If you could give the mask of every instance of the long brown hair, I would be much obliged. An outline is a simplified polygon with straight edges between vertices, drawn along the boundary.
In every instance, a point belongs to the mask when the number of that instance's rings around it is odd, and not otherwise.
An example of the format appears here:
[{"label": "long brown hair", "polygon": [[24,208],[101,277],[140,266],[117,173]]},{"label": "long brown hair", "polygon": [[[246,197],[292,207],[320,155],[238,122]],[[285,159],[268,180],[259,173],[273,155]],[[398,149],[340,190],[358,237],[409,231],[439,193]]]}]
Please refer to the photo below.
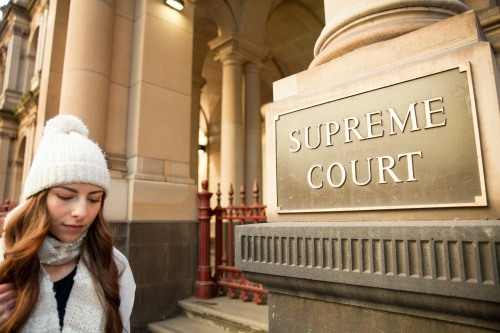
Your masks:
[{"label": "long brown hair", "polygon": [[[49,230],[49,215],[46,207],[47,189],[29,198],[24,205],[10,220],[5,229],[5,242],[6,248],[5,259],[0,266],[0,283],[13,283],[17,293],[16,305],[11,316],[0,328],[0,333],[16,332],[20,330],[33,312],[37,303],[40,291],[40,263],[38,257],[38,251]],[[108,224],[103,217],[104,195],[99,213],[90,227],[87,235],[82,244],[82,250],[88,252],[88,261],[82,255],[80,259],[88,267],[95,284],[100,284],[102,291],[101,297],[106,313],[106,320],[105,331],[112,333],[121,333],[123,329],[123,323],[120,315],[119,272],[113,257],[113,240]]]}]

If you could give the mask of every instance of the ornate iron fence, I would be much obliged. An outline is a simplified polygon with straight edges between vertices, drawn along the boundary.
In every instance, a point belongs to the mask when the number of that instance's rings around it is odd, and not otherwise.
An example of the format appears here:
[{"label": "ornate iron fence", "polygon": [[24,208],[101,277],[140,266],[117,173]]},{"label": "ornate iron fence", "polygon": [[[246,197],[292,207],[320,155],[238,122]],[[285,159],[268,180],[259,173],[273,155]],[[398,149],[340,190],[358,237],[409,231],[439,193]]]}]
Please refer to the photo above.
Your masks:
[{"label": "ornate iron fence", "polygon": [[[217,205],[213,210],[210,206],[210,199],[213,194],[208,191],[208,181],[202,181],[202,191],[198,193],[199,201],[199,255],[198,278],[196,282],[195,297],[205,299],[226,294],[232,298],[238,297],[246,302],[253,295],[252,300],[258,304],[267,303],[267,299],[261,297],[269,293],[261,285],[247,280],[239,269],[234,267],[234,224],[242,225],[248,223],[267,223],[266,206],[258,203],[259,199],[259,188],[257,183],[254,184],[253,193],[253,201],[252,205],[246,205],[245,190],[244,186],[240,186],[240,205],[233,205],[234,199],[234,192],[231,184],[229,191],[228,207],[221,207],[221,192],[219,183],[217,194]],[[210,219],[215,214],[215,267],[213,277],[210,263]],[[227,227],[224,227],[225,222]]]}]

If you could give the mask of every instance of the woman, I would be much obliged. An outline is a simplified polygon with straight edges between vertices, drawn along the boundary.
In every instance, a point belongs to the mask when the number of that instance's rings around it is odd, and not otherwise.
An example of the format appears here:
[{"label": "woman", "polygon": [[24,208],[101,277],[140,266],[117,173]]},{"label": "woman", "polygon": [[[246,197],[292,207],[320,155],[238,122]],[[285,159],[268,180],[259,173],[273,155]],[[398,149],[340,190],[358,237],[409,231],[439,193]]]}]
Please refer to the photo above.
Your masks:
[{"label": "woman", "polygon": [[47,122],[44,133],[23,189],[23,198],[27,200],[10,213],[4,220],[4,234],[0,243],[0,301],[0,332],[64,332],[109,332],[118,333],[130,331],[130,315],[134,299],[135,285],[127,259],[113,247],[111,234],[103,216],[104,201],[109,189],[110,179],[104,155],[97,145],[87,138],[88,130],[79,118],[68,115],[59,115]]}]

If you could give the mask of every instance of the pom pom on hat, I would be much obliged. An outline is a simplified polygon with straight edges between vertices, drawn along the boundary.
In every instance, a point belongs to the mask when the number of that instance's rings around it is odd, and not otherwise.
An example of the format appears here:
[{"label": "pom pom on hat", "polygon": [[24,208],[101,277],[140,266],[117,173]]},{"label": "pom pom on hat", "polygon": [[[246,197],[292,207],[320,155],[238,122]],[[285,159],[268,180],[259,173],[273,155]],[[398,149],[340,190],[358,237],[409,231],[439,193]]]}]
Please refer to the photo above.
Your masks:
[{"label": "pom pom on hat", "polygon": [[47,121],[43,134],[47,134],[53,132],[53,133],[58,132],[62,132],[68,134],[71,132],[75,132],[85,137],[88,137],[89,133],[88,129],[82,121],[78,118],[74,116],[70,115],[59,115]]},{"label": "pom pom on hat", "polygon": [[43,136],[41,140],[23,189],[23,198],[25,199],[45,189],[58,185],[73,183],[86,183],[100,186],[107,194],[109,190],[110,178],[105,157],[98,145],[88,138],[89,131],[83,122],[77,117],[70,115],[58,115],[47,122],[43,132]]}]

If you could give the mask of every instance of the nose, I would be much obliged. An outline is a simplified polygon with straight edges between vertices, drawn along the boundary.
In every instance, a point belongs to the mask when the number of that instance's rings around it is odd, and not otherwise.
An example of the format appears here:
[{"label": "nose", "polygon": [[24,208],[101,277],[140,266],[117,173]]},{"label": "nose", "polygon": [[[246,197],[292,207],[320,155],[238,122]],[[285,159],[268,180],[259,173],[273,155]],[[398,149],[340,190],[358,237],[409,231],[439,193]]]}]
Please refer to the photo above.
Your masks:
[{"label": "nose", "polygon": [[71,216],[77,218],[75,219],[80,220],[84,218],[87,214],[87,203],[85,199],[79,199],[75,201],[74,204],[72,208]]}]

